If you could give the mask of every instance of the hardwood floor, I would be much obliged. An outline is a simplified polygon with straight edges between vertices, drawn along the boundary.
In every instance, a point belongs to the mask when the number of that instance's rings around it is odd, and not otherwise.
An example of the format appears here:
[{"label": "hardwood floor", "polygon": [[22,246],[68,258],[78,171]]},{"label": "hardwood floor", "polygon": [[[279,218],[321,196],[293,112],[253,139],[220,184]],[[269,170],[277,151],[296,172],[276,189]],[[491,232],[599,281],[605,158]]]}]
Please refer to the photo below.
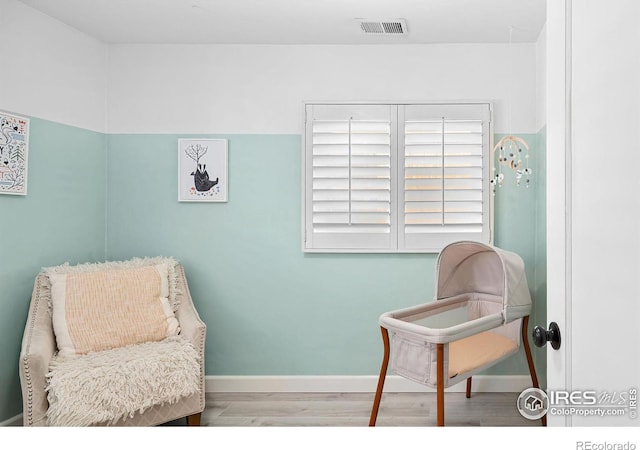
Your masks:
[{"label": "hardwood floor", "polygon": [[[239,426],[258,427],[278,426],[289,427],[295,426],[364,427],[368,426],[374,393],[207,393],[206,408],[202,416],[202,426],[214,426],[235,427]],[[463,393],[445,393],[445,426],[541,426],[540,421],[533,421],[523,418],[516,408],[517,393],[474,393],[468,400]],[[417,427],[436,425],[436,399],[434,393],[383,393],[376,426],[394,426]]]},{"label": "hardwood floor", "polygon": [[[368,427],[374,393],[206,393],[206,409],[202,415],[201,426],[245,427]],[[470,399],[466,399],[464,393],[445,393],[445,426],[521,427],[526,426],[542,426],[539,420],[533,421],[523,418],[516,408],[517,393],[473,393]],[[435,393],[383,393],[376,426],[385,427],[423,427],[436,426],[436,402]],[[161,426],[186,426],[186,419],[182,418]],[[23,426],[19,420],[9,426]]]}]

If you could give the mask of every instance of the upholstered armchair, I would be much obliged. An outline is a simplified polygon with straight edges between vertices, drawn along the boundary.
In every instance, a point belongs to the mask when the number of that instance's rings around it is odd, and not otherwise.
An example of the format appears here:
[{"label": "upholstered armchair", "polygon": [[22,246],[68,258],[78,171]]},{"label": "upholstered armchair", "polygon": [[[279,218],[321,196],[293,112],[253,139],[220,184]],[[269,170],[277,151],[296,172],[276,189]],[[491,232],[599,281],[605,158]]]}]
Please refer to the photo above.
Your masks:
[{"label": "upholstered armchair", "polygon": [[[205,407],[204,354],[206,326],[200,318],[193,304],[183,267],[169,258],[170,263],[168,288],[172,291],[171,307],[173,314],[165,311],[177,320],[177,329],[174,336],[149,342],[127,345],[120,348],[87,352],[64,359],[58,346],[61,337],[56,334],[53,317],[59,307],[52,299],[60,289],[52,277],[57,272],[44,270],[36,277],[21,348],[19,370],[22,389],[24,426],[83,426],[87,425],[132,426],[152,426],[187,417],[187,425],[200,425],[201,414]],[[86,365],[92,371],[106,355],[110,356],[107,363],[96,369],[98,374],[108,374],[107,378],[119,375],[125,384],[133,371],[136,377],[148,377],[137,383],[143,387],[127,386],[109,386],[111,394],[104,394],[108,390],[101,386],[102,392],[95,395],[107,395],[106,400],[113,404],[113,408],[122,408],[123,398],[127,395],[133,398],[135,411],[130,407],[126,414],[119,411],[105,420],[87,423],[89,413],[80,418],[77,412],[68,410],[83,398],[73,398],[69,393],[85,388],[86,382],[80,386],[77,375],[70,375],[65,389],[61,366],[67,360],[74,364],[94,358],[93,362]],[[190,387],[172,395],[162,397],[164,392],[180,384],[189,379]],[[191,361],[181,361],[175,357],[177,345],[186,349],[185,355],[191,355]],[[136,267],[145,266],[167,258],[137,260]],[[71,326],[73,312],[67,312],[64,324]],[[56,401],[56,420],[53,419],[51,399]],[[153,355],[161,355],[160,359],[175,360],[167,362],[156,361]],[[84,398],[93,400],[94,394],[84,391]],[[159,387],[144,387],[150,383],[165,383]],[[89,330],[89,339],[99,334]],[[118,374],[124,366],[130,373]],[[70,288],[67,281],[67,308]],[[94,406],[90,404],[87,408],[91,414]],[[111,270],[115,266],[107,264],[106,269]],[[85,265],[94,268],[100,264]],[[134,314],[127,310],[126,315]]]}]

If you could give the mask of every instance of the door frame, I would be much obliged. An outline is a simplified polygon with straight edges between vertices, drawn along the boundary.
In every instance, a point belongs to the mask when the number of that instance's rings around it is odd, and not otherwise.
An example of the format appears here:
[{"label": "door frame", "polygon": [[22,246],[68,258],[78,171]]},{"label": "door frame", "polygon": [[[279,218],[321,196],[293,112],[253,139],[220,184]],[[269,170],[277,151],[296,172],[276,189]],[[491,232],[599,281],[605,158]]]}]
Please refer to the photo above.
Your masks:
[{"label": "door frame", "polygon": [[[558,351],[547,345],[547,390],[571,390],[571,354],[572,256],[571,239],[572,223],[572,174],[571,85],[572,81],[571,26],[572,0],[547,0],[547,6],[546,92],[547,152],[547,197],[546,201],[547,233],[547,324],[534,324],[547,327],[549,322],[556,322],[560,327],[563,343]],[[549,415],[548,426],[571,426],[571,416]]]}]

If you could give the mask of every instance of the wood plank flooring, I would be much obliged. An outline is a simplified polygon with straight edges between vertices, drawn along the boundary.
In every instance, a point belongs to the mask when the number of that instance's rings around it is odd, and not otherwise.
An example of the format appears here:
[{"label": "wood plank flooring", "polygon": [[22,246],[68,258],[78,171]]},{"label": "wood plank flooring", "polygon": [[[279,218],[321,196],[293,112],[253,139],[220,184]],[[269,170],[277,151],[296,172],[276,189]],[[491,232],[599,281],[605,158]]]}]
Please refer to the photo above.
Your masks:
[{"label": "wood plank flooring", "polygon": [[[370,393],[207,393],[206,398],[206,407],[202,417],[202,426],[246,427],[272,427],[276,426],[291,427],[364,427],[368,426],[374,394]],[[466,399],[464,393],[445,393],[445,426],[541,426],[540,421],[533,421],[523,418],[516,409],[517,393],[473,393],[470,399]],[[382,399],[376,426],[391,426],[419,427],[436,425],[436,399],[434,393],[384,393]],[[182,420],[166,425],[183,425]]]}]

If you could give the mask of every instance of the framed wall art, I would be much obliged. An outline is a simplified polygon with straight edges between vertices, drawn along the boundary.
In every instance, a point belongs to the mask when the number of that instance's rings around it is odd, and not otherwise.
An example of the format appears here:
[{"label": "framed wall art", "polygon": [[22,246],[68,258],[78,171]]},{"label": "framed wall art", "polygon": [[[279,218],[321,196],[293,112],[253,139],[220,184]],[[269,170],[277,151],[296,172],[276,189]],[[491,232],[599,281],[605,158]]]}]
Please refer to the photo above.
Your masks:
[{"label": "framed wall art", "polygon": [[28,148],[29,119],[5,112],[0,111],[0,194],[23,195],[27,195],[27,170]]},{"label": "framed wall art", "polygon": [[227,202],[228,171],[227,166],[227,139],[179,139],[178,144],[178,201],[185,202]]}]

